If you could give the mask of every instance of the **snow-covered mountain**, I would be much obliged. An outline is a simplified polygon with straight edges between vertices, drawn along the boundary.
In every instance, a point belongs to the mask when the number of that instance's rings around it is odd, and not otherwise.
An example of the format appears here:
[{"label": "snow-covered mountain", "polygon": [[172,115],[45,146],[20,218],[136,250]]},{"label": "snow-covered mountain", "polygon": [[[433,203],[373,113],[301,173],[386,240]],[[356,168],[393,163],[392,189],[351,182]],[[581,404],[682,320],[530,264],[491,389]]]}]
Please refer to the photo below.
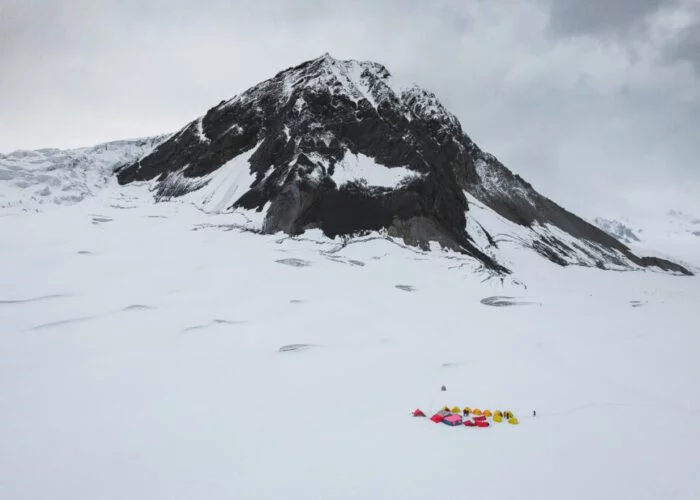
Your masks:
[{"label": "snow-covered mountain", "polygon": [[70,150],[19,151],[0,156],[0,210],[37,211],[43,206],[78,202],[107,186],[115,188],[111,173],[116,171],[119,185],[147,182],[157,201],[192,202],[208,213],[229,213],[232,222],[255,232],[299,234],[317,227],[330,238],[378,231],[424,249],[436,242],[445,248],[471,255],[493,271],[509,272],[508,246],[525,247],[560,265],[579,265],[609,269],[636,269],[649,267],[687,275],[687,268],[657,257],[637,257],[624,243],[555,204],[476,145],[462,129],[460,122],[427,90],[397,82],[383,66],[374,62],[338,61],[328,54],[285,71],[218,105],[174,134]]},{"label": "snow-covered mountain", "polygon": [[113,180],[113,172],[118,166],[132,162],[151,151],[155,145],[164,140],[166,136],[115,141],[95,146],[69,150],[53,149],[29,150],[20,150],[5,154],[0,154],[0,209],[5,213],[16,211],[36,211],[45,205],[76,203],[96,194]]},{"label": "snow-covered mountain", "polygon": [[[320,228],[328,237],[382,229],[410,244],[426,247],[433,240],[445,247],[472,255],[490,268],[505,271],[507,266],[499,258],[499,246],[504,239],[524,245],[556,263],[623,269],[653,267],[686,274],[684,267],[656,258],[641,258],[633,254],[624,244],[534,191],[533,187],[477,146],[463,130],[457,118],[444,108],[433,93],[413,85],[405,86],[396,83],[386,68],[375,62],[339,61],[327,55],[281,72],[228,101],[221,102],[154,149],[153,153],[118,170],[119,183],[156,180],[158,200],[196,193],[191,198],[206,210],[255,213],[254,224],[259,232],[299,234],[311,228]],[[483,206],[479,219],[469,211],[476,203]],[[510,227],[507,236],[497,233],[504,222]]]},{"label": "snow-covered mountain", "polygon": [[700,265],[700,218],[689,213],[673,209],[653,214],[638,214],[633,217],[595,218],[594,224],[627,244],[634,252],[655,255],[662,258],[669,258],[681,263],[686,267],[697,270]]},{"label": "snow-covered mountain", "polygon": [[625,243],[639,242],[640,240],[636,233],[638,232],[626,224],[617,220],[607,219],[600,217],[596,217],[593,222],[596,226],[617,239]]},{"label": "snow-covered mountain", "polygon": [[[622,244],[555,205],[470,142],[434,97],[417,90],[379,92],[392,81],[377,65],[324,59],[292,70],[218,107],[173,136],[64,152],[13,153],[2,157],[0,235],[0,500],[92,500],[371,499],[482,498],[492,500],[698,500],[697,452],[700,434],[698,303],[700,280],[658,272],[604,272],[597,268],[636,269],[645,264],[674,265],[638,259]],[[411,415],[416,407],[430,415],[444,405],[515,412],[518,425],[490,420],[490,427],[450,427]],[[667,213],[655,225],[637,224],[645,238],[666,230]],[[293,102],[276,120],[265,111],[288,95]],[[483,256],[514,271],[510,276],[487,267]],[[377,230],[352,237],[327,237],[364,227]],[[109,172],[119,169],[123,186]],[[700,239],[683,231],[686,243]]]},{"label": "snow-covered mountain", "polygon": [[670,210],[668,213],[668,221],[667,232],[673,234],[689,234],[693,236],[700,237],[700,217],[676,210]]}]

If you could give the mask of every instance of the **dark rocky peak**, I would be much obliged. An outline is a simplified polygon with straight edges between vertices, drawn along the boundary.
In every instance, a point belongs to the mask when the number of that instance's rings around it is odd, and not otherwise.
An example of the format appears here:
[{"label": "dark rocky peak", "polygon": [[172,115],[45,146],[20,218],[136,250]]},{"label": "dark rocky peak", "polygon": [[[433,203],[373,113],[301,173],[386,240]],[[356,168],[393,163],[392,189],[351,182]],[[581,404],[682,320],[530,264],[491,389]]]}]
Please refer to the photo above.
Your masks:
[{"label": "dark rocky peak", "polygon": [[[619,241],[570,213],[535,191],[532,186],[503,166],[495,157],[480,150],[463,131],[459,120],[444,107],[433,93],[413,85],[399,85],[385,67],[375,62],[339,61],[327,54],[288,69],[211,109],[162,143],[149,155],[118,170],[119,183],[155,180],[157,201],[212,188],[210,184],[220,171],[239,168],[246,184],[226,191],[238,194],[225,202],[225,210],[258,212],[262,217],[261,231],[297,234],[316,227],[331,237],[381,229],[414,245],[426,247],[433,241],[481,260],[490,269],[506,272],[498,262],[498,242],[483,224],[475,222],[486,237],[479,242],[478,235],[468,230],[468,196],[515,226],[518,241],[527,241],[527,246],[556,263],[632,269],[646,265]],[[686,271],[673,263],[652,264],[676,272]]]}]

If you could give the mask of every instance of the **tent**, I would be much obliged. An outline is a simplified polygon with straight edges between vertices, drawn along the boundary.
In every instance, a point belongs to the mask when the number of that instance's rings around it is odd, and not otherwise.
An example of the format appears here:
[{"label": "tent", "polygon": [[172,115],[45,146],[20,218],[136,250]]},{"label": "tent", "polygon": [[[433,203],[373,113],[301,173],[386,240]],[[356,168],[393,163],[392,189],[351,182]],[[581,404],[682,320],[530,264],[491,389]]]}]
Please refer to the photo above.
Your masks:
[{"label": "tent", "polygon": [[444,408],[437,413],[444,417],[446,417],[452,414],[449,410],[450,409],[445,410]]},{"label": "tent", "polygon": [[450,412],[450,408],[446,405],[442,407],[441,410],[442,411]]},{"label": "tent", "polygon": [[471,412],[471,408],[469,407],[464,407],[463,410],[463,414],[468,416]]},{"label": "tent", "polygon": [[484,428],[489,427],[490,424],[485,420],[479,420],[481,421],[476,421],[475,424],[477,427],[481,427]]},{"label": "tent", "polygon": [[480,409],[476,408],[472,410],[472,413],[475,415],[482,415],[482,413]]},{"label": "tent", "polygon": [[518,419],[516,417],[512,416],[508,421],[509,424],[515,425],[519,424]]},{"label": "tent", "polygon": [[438,413],[436,413],[429,419],[432,421],[436,423],[439,423],[443,421],[444,417]]},{"label": "tent", "polygon": [[465,426],[474,427],[475,425],[475,423],[471,420],[466,420],[464,423]]},{"label": "tent", "polygon": [[473,418],[475,422],[482,421],[486,421],[487,418],[485,416],[481,415],[482,416],[477,416],[473,417]]},{"label": "tent", "polygon": [[502,418],[503,417],[503,413],[499,410],[496,410],[494,413],[494,417],[496,417],[497,416]]},{"label": "tent", "polygon": [[461,416],[457,415],[451,415],[443,419],[443,423],[450,426],[457,426],[462,424],[462,420]]},{"label": "tent", "polygon": [[502,416],[503,415],[498,414],[494,415],[493,420],[494,422],[501,423],[503,420]]},{"label": "tent", "polygon": [[492,412],[489,410],[484,410],[483,413],[483,415],[487,417],[491,417],[492,416]]},{"label": "tent", "polygon": [[424,417],[426,416],[424,412],[423,413],[420,409],[416,409],[413,413],[413,416],[416,417]]},{"label": "tent", "polygon": [[461,413],[461,411],[460,407],[456,406],[454,406],[451,410],[451,412],[457,414]]}]

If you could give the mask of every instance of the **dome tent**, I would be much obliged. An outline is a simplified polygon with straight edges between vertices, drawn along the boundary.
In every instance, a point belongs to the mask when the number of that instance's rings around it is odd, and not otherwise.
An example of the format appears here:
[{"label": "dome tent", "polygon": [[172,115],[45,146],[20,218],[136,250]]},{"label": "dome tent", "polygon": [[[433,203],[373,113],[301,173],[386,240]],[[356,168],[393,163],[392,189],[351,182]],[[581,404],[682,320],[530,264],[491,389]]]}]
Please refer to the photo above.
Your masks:
[{"label": "dome tent", "polygon": [[437,413],[430,418],[430,420],[436,423],[438,423],[442,422],[444,418],[441,414]]},{"label": "dome tent", "polygon": [[443,423],[450,426],[458,426],[462,424],[462,419],[460,415],[453,414],[443,419]]}]

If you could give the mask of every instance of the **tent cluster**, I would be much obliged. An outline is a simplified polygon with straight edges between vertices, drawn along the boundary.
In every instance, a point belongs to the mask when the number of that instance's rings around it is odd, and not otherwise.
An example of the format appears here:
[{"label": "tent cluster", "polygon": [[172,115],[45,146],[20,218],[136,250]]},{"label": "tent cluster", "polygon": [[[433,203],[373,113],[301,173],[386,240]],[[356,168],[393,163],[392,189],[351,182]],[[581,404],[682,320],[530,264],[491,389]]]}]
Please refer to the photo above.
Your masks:
[{"label": "tent cluster", "polygon": [[[516,425],[519,423],[513,412],[498,410],[493,411],[467,407],[461,408],[457,406],[452,407],[444,406],[441,410],[432,415],[429,419],[436,423],[442,423],[449,426],[458,426],[463,425],[469,427],[476,427],[485,428],[490,426],[489,419],[496,423],[503,423],[504,421],[512,425]],[[413,413],[413,417],[426,417],[425,413],[417,408]]]}]

